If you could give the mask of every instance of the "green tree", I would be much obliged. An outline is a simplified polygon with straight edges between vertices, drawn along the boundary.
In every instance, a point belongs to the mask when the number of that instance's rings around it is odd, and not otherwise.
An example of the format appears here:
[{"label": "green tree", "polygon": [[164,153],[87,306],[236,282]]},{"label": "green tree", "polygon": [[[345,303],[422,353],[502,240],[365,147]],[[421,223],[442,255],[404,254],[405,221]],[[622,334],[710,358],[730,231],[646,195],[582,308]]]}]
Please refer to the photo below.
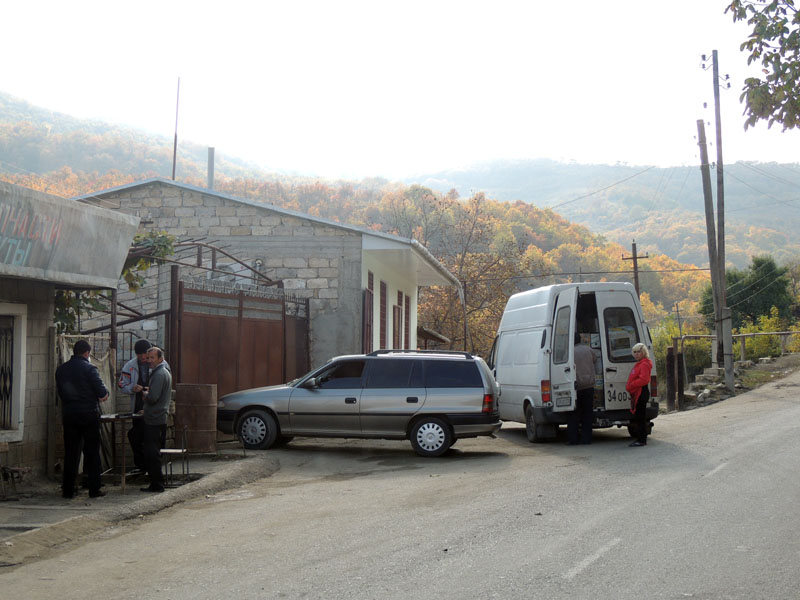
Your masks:
[{"label": "green tree", "polygon": [[[790,290],[791,281],[786,275],[786,269],[777,265],[771,256],[753,256],[751,265],[746,269],[728,269],[726,275],[727,305],[731,310],[733,327],[739,329],[746,323],[755,323],[763,316],[769,316],[773,307],[777,309],[779,317],[786,322],[790,320],[794,299]],[[700,311],[705,317],[709,328],[713,327],[713,306],[710,282],[702,292]]]},{"label": "green tree", "polygon": [[752,29],[746,41],[741,44],[740,49],[749,53],[748,64],[760,62],[764,77],[750,77],[745,80],[740,100],[745,103],[745,130],[760,120],[767,120],[769,128],[776,122],[783,125],[784,130],[800,126],[800,97],[796,92],[800,71],[800,14],[795,7],[795,0],[775,0],[769,1],[733,0],[725,12],[731,14],[734,22],[745,21]]}]

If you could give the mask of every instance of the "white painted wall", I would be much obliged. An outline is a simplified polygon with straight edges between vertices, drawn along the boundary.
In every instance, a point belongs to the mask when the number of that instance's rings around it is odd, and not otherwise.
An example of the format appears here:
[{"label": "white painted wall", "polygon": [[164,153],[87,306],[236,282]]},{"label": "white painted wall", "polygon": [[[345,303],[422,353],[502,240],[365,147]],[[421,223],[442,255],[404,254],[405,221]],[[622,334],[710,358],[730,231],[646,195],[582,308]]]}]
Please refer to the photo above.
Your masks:
[{"label": "white painted wall", "polygon": [[[392,343],[393,317],[392,307],[397,303],[397,292],[400,291],[409,298],[410,305],[409,314],[409,339],[404,345],[412,350],[417,348],[417,295],[418,290],[416,272],[410,269],[404,272],[392,268],[380,261],[379,252],[365,251],[362,263],[362,289],[368,289],[368,272],[373,272],[373,349],[380,349],[380,282],[384,281],[387,285],[387,330],[386,334],[387,346],[391,347]],[[403,311],[400,316],[405,316]]]}]

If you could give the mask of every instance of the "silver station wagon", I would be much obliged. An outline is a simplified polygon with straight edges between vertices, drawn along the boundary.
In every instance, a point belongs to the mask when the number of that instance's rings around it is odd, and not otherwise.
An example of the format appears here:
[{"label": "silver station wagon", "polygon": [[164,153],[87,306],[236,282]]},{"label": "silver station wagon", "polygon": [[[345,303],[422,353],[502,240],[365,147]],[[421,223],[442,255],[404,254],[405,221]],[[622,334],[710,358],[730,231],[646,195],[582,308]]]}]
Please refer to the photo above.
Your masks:
[{"label": "silver station wagon", "polygon": [[352,355],[336,357],[323,366],[288,384],[245,390],[226,395],[218,401],[217,426],[220,431],[238,436],[247,448],[264,449],[289,442],[293,436],[363,438],[408,439],[417,454],[427,457],[439,456],[447,451],[458,438],[491,435],[501,428],[497,406],[498,386],[484,360],[465,352],[380,350],[366,355]]}]

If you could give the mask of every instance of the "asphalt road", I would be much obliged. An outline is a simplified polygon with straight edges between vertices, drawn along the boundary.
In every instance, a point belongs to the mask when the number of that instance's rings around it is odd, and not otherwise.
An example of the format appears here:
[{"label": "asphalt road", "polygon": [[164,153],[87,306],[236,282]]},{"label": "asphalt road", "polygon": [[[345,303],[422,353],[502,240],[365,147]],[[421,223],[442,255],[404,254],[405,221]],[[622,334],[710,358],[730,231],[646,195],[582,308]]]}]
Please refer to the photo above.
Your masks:
[{"label": "asphalt road", "polygon": [[755,599],[800,599],[799,470],[800,372],[781,381],[705,408],[659,417],[651,441],[646,448],[629,448],[626,430],[597,431],[592,446],[529,445],[520,426],[505,426],[498,439],[462,440],[441,459],[421,459],[403,442],[296,439],[288,448],[274,451],[282,466],[276,474],[253,484],[168,509],[154,516],[124,523],[54,557],[0,574],[3,599],[113,597],[117,599],[322,598],[394,599],[464,598]]}]

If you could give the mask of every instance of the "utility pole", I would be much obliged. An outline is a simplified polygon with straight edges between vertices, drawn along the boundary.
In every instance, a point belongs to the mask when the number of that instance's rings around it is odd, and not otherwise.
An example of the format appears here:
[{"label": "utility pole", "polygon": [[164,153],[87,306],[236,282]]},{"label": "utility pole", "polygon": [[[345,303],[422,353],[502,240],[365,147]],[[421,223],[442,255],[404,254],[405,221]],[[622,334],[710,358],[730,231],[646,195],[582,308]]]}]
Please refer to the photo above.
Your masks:
[{"label": "utility pole", "polygon": [[718,54],[716,49],[712,53],[715,111],[716,146],[717,162],[716,168],[717,176],[717,246],[718,266],[722,283],[720,301],[720,306],[726,306],[725,250],[725,230],[724,207],[724,187],[722,145],[719,73]]},{"label": "utility pole", "polygon": [[[726,386],[733,392],[734,383],[732,349],[732,336],[730,316],[730,310],[727,306],[726,293],[725,213],[724,206],[724,175],[722,151],[721,113],[720,104],[720,81],[718,55],[717,50],[712,50],[712,69],[715,112],[716,146],[717,162],[716,166],[717,174],[717,264],[718,294],[718,311],[717,318],[721,320],[717,330],[717,366],[724,366]],[[727,82],[728,75],[724,78]],[[730,88],[729,82],[726,88]]]},{"label": "utility pole", "polygon": [[716,340],[718,345],[721,339],[726,386],[733,392],[734,384],[732,356],[732,341],[730,315],[730,309],[723,306],[722,301],[725,284],[724,269],[720,271],[715,229],[713,201],[704,122],[701,118],[697,121],[698,135],[698,142],[701,158],[701,168],[706,219],[709,261],[712,284],[712,295],[714,306]]},{"label": "utility pole", "polygon": [[622,256],[623,260],[633,260],[634,284],[636,292],[638,298],[640,295],[640,289],[639,282],[638,259],[644,259],[649,258],[649,253],[642,256],[637,256],[637,245],[634,239],[632,242],[632,256],[628,257]]},{"label": "utility pole", "polygon": [[675,308],[677,317],[677,321],[679,329],[679,334],[682,338],[682,324],[679,311],[679,304],[677,301],[675,304]]}]

